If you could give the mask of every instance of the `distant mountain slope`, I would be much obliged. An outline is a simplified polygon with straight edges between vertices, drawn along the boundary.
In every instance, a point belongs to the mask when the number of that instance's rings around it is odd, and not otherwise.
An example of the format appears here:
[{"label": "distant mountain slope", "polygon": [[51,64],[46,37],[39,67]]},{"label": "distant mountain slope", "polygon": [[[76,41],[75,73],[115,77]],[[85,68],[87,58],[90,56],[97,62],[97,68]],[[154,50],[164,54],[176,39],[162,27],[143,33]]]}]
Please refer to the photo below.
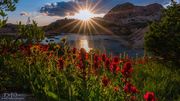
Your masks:
[{"label": "distant mountain slope", "polygon": [[[111,21],[111,22],[116,24],[126,29],[128,29],[130,34],[123,34],[128,36],[125,38],[130,42],[130,46],[134,47],[135,48],[143,48],[144,40],[144,34],[149,30],[147,26],[148,26],[148,23],[155,21],[159,21],[161,17],[161,12],[163,8],[163,6],[159,4],[156,3],[145,6],[137,6],[131,3],[127,2],[128,3],[120,4],[111,9],[104,17],[105,20]],[[116,34],[121,34],[121,32],[120,32]]]},{"label": "distant mountain slope", "polygon": [[118,5],[111,9],[104,17],[104,19],[109,20],[117,24],[124,25],[124,24],[135,23],[146,23],[150,21],[158,20],[160,19],[161,9],[164,7],[161,5],[156,3],[145,6],[136,6],[128,2],[127,3],[121,4]]}]

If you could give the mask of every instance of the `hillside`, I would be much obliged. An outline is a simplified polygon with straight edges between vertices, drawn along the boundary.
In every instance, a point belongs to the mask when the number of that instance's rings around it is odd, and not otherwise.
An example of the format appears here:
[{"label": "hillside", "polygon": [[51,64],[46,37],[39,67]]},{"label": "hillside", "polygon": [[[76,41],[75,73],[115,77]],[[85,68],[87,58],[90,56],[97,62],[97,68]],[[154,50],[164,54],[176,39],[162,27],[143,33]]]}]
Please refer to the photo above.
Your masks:
[{"label": "hillside", "polygon": [[118,5],[111,9],[104,17],[105,20],[112,21],[112,23],[114,23],[126,29],[128,29],[130,34],[125,34],[127,35],[127,39],[130,43],[132,47],[137,48],[143,48],[144,40],[144,35],[148,30],[148,24],[154,21],[159,21],[161,17],[161,11],[163,8],[163,6],[159,4],[156,3],[145,6],[137,6],[128,2],[127,3],[121,4]]},{"label": "hillside", "polygon": [[125,25],[131,23],[146,23],[150,21],[151,21],[159,20],[160,19],[161,9],[164,7],[161,5],[156,3],[145,6],[137,6],[132,4],[128,2],[127,3],[121,4],[118,5],[111,9],[104,17],[104,19],[108,20],[120,25]]}]

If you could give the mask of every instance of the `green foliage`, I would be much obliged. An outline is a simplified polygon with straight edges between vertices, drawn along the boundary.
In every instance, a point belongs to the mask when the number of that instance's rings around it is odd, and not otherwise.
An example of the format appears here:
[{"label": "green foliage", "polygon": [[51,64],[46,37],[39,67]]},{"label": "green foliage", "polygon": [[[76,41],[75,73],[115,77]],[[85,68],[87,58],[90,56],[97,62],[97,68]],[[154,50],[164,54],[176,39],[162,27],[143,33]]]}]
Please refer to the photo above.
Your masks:
[{"label": "green foliage", "polygon": [[19,21],[18,29],[18,33],[20,37],[18,38],[26,38],[28,43],[32,43],[34,40],[34,42],[38,42],[42,40],[43,38],[44,40],[45,35],[43,34],[45,34],[43,30],[37,26],[37,24],[34,20],[32,24],[24,25],[20,22]]},{"label": "green foliage", "polygon": [[164,9],[162,17],[160,21],[161,22],[155,22],[150,25],[150,30],[149,32],[145,34],[145,47],[146,51],[147,51],[153,55],[162,57],[163,59],[168,61],[172,61],[176,63],[180,64],[180,28],[180,5],[178,5],[175,3],[174,3],[166,9]]},{"label": "green foliage", "polygon": [[[154,92],[156,96],[159,101],[179,101],[180,97],[180,87],[179,89],[180,81],[180,71],[178,71],[175,69],[173,69],[178,67],[173,67],[173,65],[172,64],[166,65],[152,61],[147,64],[143,65],[144,66],[140,65],[135,67],[133,78],[134,82],[138,87],[141,92],[140,96],[144,94],[146,91],[150,91]],[[140,81],[142,82],[137,82]]]},{"label": "green foliage", "polygon": [[16,9],[15,4],[20,0],[1,0],[0,3],[0,17],[2,17],[2,19],[0,19],[0,27],[1,27],[6,24],[7,20],[7,13],[4,12],[10,11],[14,11]]}]

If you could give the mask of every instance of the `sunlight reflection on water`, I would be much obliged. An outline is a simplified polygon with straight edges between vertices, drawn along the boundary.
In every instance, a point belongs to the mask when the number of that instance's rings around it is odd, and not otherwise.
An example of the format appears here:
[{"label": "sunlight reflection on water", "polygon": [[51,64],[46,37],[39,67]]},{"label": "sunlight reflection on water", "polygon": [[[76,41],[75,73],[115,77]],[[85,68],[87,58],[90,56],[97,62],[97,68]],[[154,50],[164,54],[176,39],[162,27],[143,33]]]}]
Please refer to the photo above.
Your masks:
[{"label": "sunlight reflection on water", "polygon": [[82,39],[84,40],[80,40],[80,46],[79,44],[80,48],[84,48],[88,53],[91,49],[89,46],[88,40]]}]

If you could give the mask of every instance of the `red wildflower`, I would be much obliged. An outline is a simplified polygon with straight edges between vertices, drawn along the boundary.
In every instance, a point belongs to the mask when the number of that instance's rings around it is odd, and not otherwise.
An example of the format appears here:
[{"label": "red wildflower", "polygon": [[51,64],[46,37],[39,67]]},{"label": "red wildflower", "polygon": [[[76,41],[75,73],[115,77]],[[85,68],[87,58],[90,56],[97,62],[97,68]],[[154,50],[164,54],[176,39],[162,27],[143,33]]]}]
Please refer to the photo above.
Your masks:
[{"label": "red wildflower", "polygon": [[130,83],[126,83],[126,85],[124,87],[124,92],[129,93],[131,92],[131,84]]},{"label": "red wildflower", "polygon": [[98,62],[102,60],[101,59],[96,53],[94,56],[94,62]]},{"label": "red wildflower", "polygon": [[99,62],[94,62],[94,66],[95,68],[99,68]]},{"label": "red wildflower", "polygon": [[110,59],[108,58],[106,58],[105,63],[105,67],[109,69],[110,65]]},{"label": "red wildflower", "polygon": [[80,57],[82,60],[86,60],[88,57],[88,55],[85,49],[83,48],[81,48],[80,51]]},{"label": "red wildflower", "polygon": [[119,64],[119,57],[117,56],[116,55],[113,59],[113,63],[118,64]]},{"label": "red wildflower", "polygon": [[136,87],[129,83],[126,83],[125,87],[124,85],[124,91],[127,93],[137,93],[138,91]]},{"label": "red wildflower", "polygon": [[120,67],[118,65],[116,68],[116,73],[117,75],[120,71]]},{"label": "red wildflower", "polygon": [[116,73],[115,72],[117,65],[115,64],[111,64],[110,66],[110,70],[112,73]]},{"label": "red wildflower", "polygon": [[61,57],[58,61],[58,63],[59,69],[63,69],[64,65],[64,61]]},{"label": "red wildflower", "polygon": [[72,50],[73,54],[75,54],[77,50],[78,49],[74,48]]},{"label": "red wildflower", "polygon": [[48,45],[39,45],[41,51],[48,51],[49,47]]},{"label": "red wildflower", "polygon": [[126,62],[123,67],[125,70],[130,70],[128,69],[132,68],[132,66],[130,62]]},{"label": "red wildflower", "polygon": [[138,91],[136,87],[135,86],[131,86],[131,92],[134,93],[138,93]]},{"label": "red wildflower", "polygon": [[120,67],[116,64],[113,63],[112,65],[111,63],[110,70],[113,74],[114,73],[118,74],[119,70],[120,72]]},{"label": "red wildflower", "polygon": [[84,69],[85,67],[85,63],[84,65],[83,61],[80,61],[78,65],[79,69]]},{"label": "red wildflower", "polygon": [[102,81],[104,87],[105,85],[105,87],[109,84],[110,80],[105,76],[103,76]]},{"label": "red wildflower", "polygon": [[155,101],[155,96],[154,92],[146,92],[145,96],[144,94],[144,99],[147,101]]},{"label": "red wildflower", "polygon": [[106,54],[102,54],[102,61],[106,61]]},{"label": "red wildflower", "polygon": [[126,78],[131,76],[131,74],[133,71],[133,70],[132,66],[130,62],[126,62],[124,65],[122,70],[121,71],[122,75],[126,77]]},{"label": "red wildflower", "polygon": [[99,57],[96,53],[94,56],[94,61],[98,61]]}]

